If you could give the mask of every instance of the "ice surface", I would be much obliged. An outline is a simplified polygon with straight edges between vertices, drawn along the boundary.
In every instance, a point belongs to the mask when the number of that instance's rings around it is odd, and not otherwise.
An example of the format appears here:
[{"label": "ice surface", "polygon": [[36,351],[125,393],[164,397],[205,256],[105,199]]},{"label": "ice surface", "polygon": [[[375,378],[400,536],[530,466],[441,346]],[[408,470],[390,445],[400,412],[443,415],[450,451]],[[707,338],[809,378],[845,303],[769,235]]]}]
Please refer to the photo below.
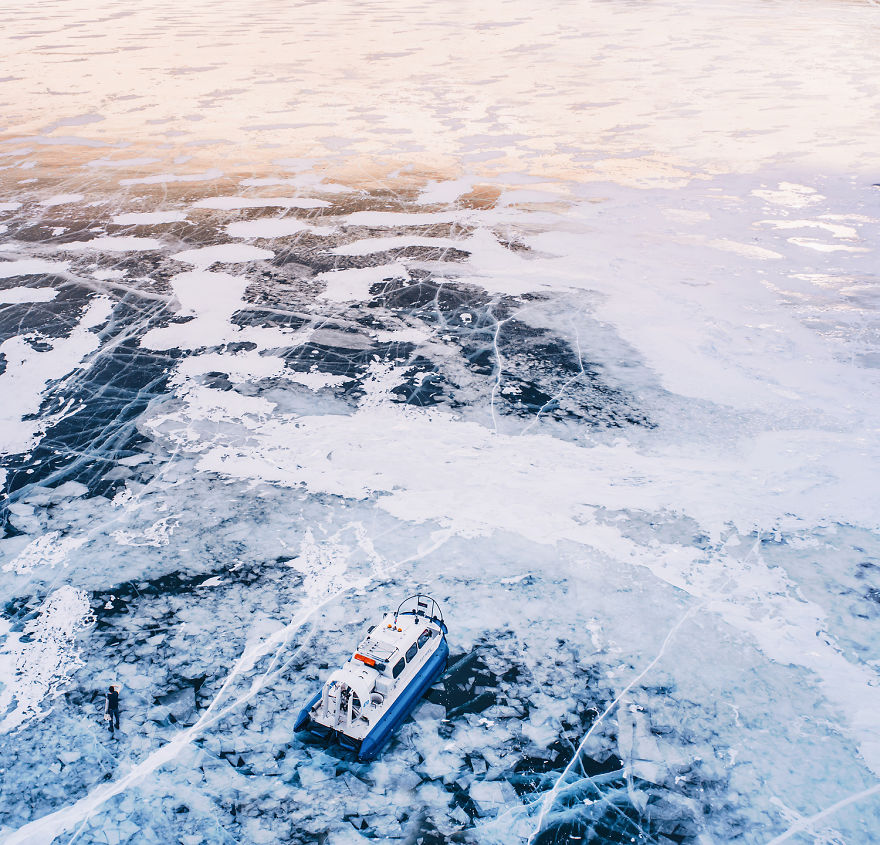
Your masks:
[{"label": "ice surface", "polygon": [[[0,139],[0,749],[0,843],[412,842],[548,843],[871,842],[880,838],[880,576],[878,375],[880,371],[877,8],[861,3],[603,3],[376,9],[359,4],[190,3],[180,8],[73,1],[61,7],[12,7],[4,18],[4,124]],[[439,598],[450,626],[450,667],[373,764],[291,733],[297,711],[356,644],[370,618],[419,589]],[[122,728],[112,739],[100,714],[108,684],[121,687]]]}]

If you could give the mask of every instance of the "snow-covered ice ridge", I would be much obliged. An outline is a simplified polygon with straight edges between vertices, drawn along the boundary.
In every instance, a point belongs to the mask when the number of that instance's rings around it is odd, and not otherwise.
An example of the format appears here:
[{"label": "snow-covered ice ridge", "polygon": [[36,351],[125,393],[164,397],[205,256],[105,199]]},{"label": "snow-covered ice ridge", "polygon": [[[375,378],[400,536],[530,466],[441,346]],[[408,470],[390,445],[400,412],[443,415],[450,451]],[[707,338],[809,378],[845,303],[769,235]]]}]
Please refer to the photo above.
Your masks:
[{"label": "snow-covered ice ridge", "polygon": [[[401,9],[391,28],[357,5],[330,7],[191,3],[173,12],[149,1],[123,13],[107,2],[11,11],[0,38],[14,71],[0,79],[5,101],[0,162],[0,843],[440,842],[485,843],[866,843],[880,839],[880,554],[878,443],[880,166],[876,162],[877,7],[866,4],[585,4],[536,11],[524,2],[460,11]],[[377,611],[420,589],[438,597],[450,622],[451,667],[378,761],[366,765],[292,735],[294,716],[330,670],[341,664]],[[100,716],[104,689],[120,684],[123,733],[111,741]],[[128,77],[105,64],[126,54]],[[70,66],[88,81],[69,91]]]}]

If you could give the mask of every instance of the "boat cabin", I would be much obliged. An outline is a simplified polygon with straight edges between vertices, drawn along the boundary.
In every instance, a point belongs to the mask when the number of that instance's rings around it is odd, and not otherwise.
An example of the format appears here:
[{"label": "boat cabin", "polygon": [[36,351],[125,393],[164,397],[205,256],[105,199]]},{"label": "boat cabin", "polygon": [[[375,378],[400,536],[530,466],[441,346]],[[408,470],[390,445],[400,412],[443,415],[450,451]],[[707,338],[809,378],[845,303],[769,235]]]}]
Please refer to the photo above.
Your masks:
[{"label": "boat cabin", "polygon": [[371,725],[378,721],[436,650],[443,638],[443,631],[438,622],[424,614],[414,612],[386,613],[380,622],[371,626],[355,652],[343,666],[330,675],[312,712],[311,718],[316,723],[356,738],[366,735]]}]

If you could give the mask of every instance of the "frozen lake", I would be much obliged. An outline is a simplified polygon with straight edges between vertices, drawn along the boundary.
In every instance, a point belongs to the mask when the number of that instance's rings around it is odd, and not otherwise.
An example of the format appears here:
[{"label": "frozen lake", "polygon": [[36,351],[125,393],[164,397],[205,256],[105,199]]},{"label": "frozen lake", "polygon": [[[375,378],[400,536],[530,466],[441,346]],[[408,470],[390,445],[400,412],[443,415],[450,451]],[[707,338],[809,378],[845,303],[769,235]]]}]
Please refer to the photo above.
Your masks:
[{"label": "frozen lake", "polygon": [[[530,843],[847,843],[880,842],[880,5],[806,0],[424,3],[188,2],[58,0],[4,10],[0,57],[0,843]],[[291,734],[297,710],[348,655],[372,618],[418,590],[438,598],[450,626],[451,669],[375,763],[365,764]],[[108,684],[121,685],[122,731],[111,739],[100,716]]]}]

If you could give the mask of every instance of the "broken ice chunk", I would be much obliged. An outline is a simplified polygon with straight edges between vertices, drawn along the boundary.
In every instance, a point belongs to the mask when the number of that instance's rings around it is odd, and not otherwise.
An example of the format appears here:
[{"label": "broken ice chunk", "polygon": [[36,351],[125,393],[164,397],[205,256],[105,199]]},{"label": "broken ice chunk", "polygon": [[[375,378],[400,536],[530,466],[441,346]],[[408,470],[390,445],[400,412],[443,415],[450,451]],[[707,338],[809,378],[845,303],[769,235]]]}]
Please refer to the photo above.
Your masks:
[{"label": "broken ice chunk", "polygon": [[511,785],[505,781],[476,781],[470,785],[469,794],[480,815],[484,816],[495,815],[506,804],[518,801],[517,794]]},{"label": "broken ice chunk", "polygon": [[176,722],[187,723],[193,719],[196,706],[194,687],[185,687],[167,694],[158,698],[158,704],[155,710],[166,716],[173,716]]}]

